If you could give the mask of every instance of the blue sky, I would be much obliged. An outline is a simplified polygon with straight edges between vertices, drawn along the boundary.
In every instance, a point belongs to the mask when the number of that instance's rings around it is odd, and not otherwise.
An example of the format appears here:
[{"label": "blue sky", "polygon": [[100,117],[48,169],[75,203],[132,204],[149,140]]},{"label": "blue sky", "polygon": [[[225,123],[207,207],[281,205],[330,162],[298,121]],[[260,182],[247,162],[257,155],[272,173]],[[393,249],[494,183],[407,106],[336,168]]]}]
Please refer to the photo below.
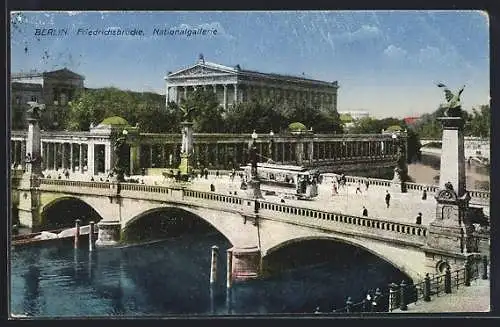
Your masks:
[{"label": "blue sky", "polygon": [[[11,32],[11,71],[50,70],[66,67],[86,77],[86,87],[100,87],[111,86],[138,91],[151,91],[164,94],[164,77],[168,71],[175,71],[195,63],[200,52],[204,54],[205,60],[231,66],[238,64],[245,69],[305,76],[322,80],[339,82],[338,110],[367,110],[375,117],[401,117],[431,112],[444,100],[443,93],[433,83],[441,81],[454,90],[466,83],[462,99],[464,109],[489,103],[489,28],[487,14],[479,11],[311,11],[263,12],[27,12],[11,16],[18,22]],[[155,36],[152,29],[176,27],[217,29],[217,36]],[[76,35],[78,28],[101,28],[142,29],[145,36],[100,36]],[[68,36],[34,36],[37,28],[68,29]]]}]

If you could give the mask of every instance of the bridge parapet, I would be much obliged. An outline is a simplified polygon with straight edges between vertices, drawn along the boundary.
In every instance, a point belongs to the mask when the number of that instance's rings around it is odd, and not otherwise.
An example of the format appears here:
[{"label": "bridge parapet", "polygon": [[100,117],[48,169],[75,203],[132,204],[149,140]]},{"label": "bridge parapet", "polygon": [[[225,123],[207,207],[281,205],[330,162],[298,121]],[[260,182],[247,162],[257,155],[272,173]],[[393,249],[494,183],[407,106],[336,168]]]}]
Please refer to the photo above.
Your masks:
[{"label": "bridge parapet", "polygon": [[[117,183],[84,181],[66,180],[40,179],[39,189],[43,191],[55,191],[60,192],[62,191],[70,193],[85,194],[99,195],[108,196],[116,196],[118,192]],[[65,189],[61,189],[62,186]]]},{"label": "bridge parapet", "polygon": [[[308,227],[326,229],[330,231],[340,232],[367,237],[390,240],[392,242],[397,242],[419,246],[424,245],[426,241],[427,232],[427,228],[420,225],[399,223],[382,219],[353,216],[337,213],[297,207],[268,202],[260,202],[259,214],[264,217],[274,220],[280,220],[299,225]],[[275,215],[279,212],[279,216]]]},{"label": "bridge parapet", "polygon": [[[421,225],[395,222],[378,218],[360,217],[275,203],[267,201],[259,201],[258,209],[260,218],[278,220],[307,227],[324,229],[330,231],[375,238],[417,246],[425,245],[427,233],[427,228]],[[173,187],[126,183],[122,183],[120,193],[122,197],[146,200],[176,202],[181,204],[199,206],[226,211],[239,212],[243,214],[253,208],[254,200],[242,197]],[[41,190],[78,194],[87,194],[109,196],[117,195],[116,184],[103,182],[89,182],[41,179]]]}]

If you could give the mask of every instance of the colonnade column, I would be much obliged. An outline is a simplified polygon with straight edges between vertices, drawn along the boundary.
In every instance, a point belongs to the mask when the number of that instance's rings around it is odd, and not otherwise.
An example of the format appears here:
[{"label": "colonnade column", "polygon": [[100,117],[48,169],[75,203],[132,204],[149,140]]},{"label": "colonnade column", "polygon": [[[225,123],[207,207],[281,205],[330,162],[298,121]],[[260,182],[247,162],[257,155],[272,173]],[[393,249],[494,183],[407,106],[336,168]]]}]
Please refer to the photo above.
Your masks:
[{"label": "colonnade column", "polygon": [[21,141],[21,164],[22,170],[25,170],[26,164],[26,154],[27,156],[26,149],[26,143],[25,141]]},{"label": "colonnade column", "polygon": [[217,91],[216,84],[214,84],[212,85],[213,89],[213,91],[216,95]]},{"label": "colonnade column", "polygon": [[233,84],[234,90],[234,99],[233,103],[235,104],[238,103],[238,86],[237,84]]},{"label": "colonnade column", "polygon": [[184,86],[184,99],[187,99],[187,86]]},{"label": "colonnade column", "polygon": [[80,143],[79,146],[79,167],[80,173],[82,173],[84,172],[83,167],[83,144]]},{"label": "colonnade column", "polygon": [[112,157],[111,148],[111,144],[107,143],[105,145],[105,156],[104,171],[109,173],[110,171],[111,173],[111,161]]},{"label": "colonnade column", "polygon": [[18,162],[19,143],[18,141],[14,141],[13,158],[13,162],[16,166]]},{"label": "colonnade column", "polygon": [[41,163],[41,167],[42,171],[45,169],[44,152],[45,149],[44,142],[40,142],[40,155],[42,160]]},{"label": "colonnade column", "polygon": [[89,142],[88,144],[87,157],[87,164],[88,170],[87,172],[92,175],[96,174],[95,173],[95,161],[94,154],[95,146],[93,142]]},{"label": "colonnade column", "polygon": [[225,83],[223,86],[224,91],[223,96],[223,108],[226,109],[227,109],[227,86]]},{"label": "colonnade column", "polygon": [[54,166],[54,170],[57,170],[58,169],[57,160],[58,144],[59,143],[53,143],[53,154]]},{"label": "colonnade column", "polygon": [[74,144],[72,143],[68,144],[70,145],[70,160],[69,165],[70,163],[69,167],[72,173],[73,171],[74,173],[74,163],[73,165],[74,159],[74,155],[73,150]]}]

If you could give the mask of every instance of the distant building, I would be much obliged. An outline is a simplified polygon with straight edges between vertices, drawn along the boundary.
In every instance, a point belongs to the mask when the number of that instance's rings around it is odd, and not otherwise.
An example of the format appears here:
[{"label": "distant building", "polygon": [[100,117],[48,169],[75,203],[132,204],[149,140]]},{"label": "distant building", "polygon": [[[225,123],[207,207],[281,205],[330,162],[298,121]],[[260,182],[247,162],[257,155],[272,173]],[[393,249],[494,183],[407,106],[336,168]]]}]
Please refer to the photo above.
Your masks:
[{"label": "distant building", "polygon": [[351,110],[347,111],[339,111],[339,115],[351,116],[352,120],[357,120],[370,117],[370,115],[368,111],[354,110]]},{"label": "distant building", "polygon": [[415,116],[410,116],[412,117],[407,117],[403,118],[404,121],[407,126],[413,125],[414,124],[418,122],[420,118],[421,117]]},{"label": "distant building", "polygon": [[173,102],[178,103],[199,87],[208,90],[213,90],[220,104],[226,109],[236,103],[249,101],[254,98],[268,97],[277,99],[286,105],[305,103],[310,106],[315,106],[326,112],[337,112],[337,95],[338,85],[337,81],[329,82],[294,76],[260,72],[243,69],[238,65],[231,67],[205,61],[203,55],[200,55],[199,60],[193,65],[174,72],[169,72],[165,78],[166,82],[166,102]]},{"label": "distant building", "polygon": [[12,124],[14,129],[20,129],[25,127],[25,112],[28,107],[27,102],[34,101],[46,105],[42,119],[44,123],[44,128],[51,129],[56,129],[65,115],[69,101],[73,100],[77,93],[84,89],[84,77],[65,68],[48,72],[13,73],[11,76],[11,102]]},{"label": "distant building", "polygon": [[368,118],[370,116],[369,112],[365,111],[355,110],[352,110],[348,111],[339,111],[339,114],[341,122],[343,123],[345,128],[348,129],[354,126],[354,122],[357,120],[364,118]]}]

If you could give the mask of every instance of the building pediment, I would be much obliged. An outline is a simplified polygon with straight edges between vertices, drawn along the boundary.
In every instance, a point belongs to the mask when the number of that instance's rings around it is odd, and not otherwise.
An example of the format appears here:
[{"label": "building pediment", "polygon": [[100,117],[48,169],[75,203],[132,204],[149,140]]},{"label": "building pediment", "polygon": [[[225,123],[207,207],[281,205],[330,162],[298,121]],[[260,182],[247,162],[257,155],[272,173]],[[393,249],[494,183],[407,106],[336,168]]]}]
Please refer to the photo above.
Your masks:
[{"label": "building pediment", "polygon": [[229,67],[219,65],[213,66],[209,64],[204,64],[200,63],[185,69],[170,74],[166,77],[169,79],[173,78],[174,79],[187,77],[191,78],[194,77],[215,76],[228,75],[233,76],[237,74],[235,70]]},{"label": "building pediment", "polygon": [[66,79],[84,79],[84,77],[66,68],[64,68],[59,70],[48,72],[44,72],[43,74],[44,78]]}]

